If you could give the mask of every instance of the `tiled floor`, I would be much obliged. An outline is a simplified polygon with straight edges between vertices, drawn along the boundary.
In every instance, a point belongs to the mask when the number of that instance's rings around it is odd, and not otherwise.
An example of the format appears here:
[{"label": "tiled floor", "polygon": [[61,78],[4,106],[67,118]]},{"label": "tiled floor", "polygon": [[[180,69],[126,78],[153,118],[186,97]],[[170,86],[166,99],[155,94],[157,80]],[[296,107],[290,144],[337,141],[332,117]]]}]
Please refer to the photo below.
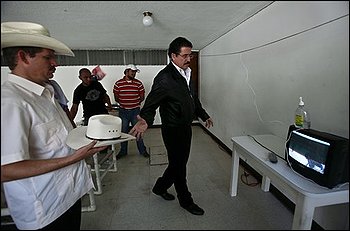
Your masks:
[{"label": "tiled floor", "polygon": [[[104,192],[100,195],[95,195],[97,209],[93,212],[83,212],[81,229],[92,230],[167,230],[175,229],[182,230],[220,230],[247,229],[280,230],[290,230],[292,226],[293,213],[289,207],[270,192],[264,192],[260,189],[260,185],[249,186],[240,181],[238,188],[238,194],[235,198],[229,195],[231,160],[231,156],[214,141],[200,126],[193,126],[193,134],[192,147],[188,167],[188,186],[196,203],[205,210],[205,214],[201,216],[193,215],[181,208],[177,200],[171,201],[166,201],[160,197],[153,194],[151,190],[155,181],[163,172],[166,166],[166,160],[154,161],[150,164],[149,159],[138,155],[135,141],[129,142],[129,154],[117,162],[118,172],[108,172],[102,182]],[[146,133],[144,139],[145,145],[152,150],[161,148],[163,144],[159,128],[149,128]],[[168,191],[174,195],[176,195],[173,185]],[[249,176],[249,182],[256,182],[256,178]],[[88,197],[84,197],[84,203],[88,202]],[[243,173],[242,165],[239,173]]]}]

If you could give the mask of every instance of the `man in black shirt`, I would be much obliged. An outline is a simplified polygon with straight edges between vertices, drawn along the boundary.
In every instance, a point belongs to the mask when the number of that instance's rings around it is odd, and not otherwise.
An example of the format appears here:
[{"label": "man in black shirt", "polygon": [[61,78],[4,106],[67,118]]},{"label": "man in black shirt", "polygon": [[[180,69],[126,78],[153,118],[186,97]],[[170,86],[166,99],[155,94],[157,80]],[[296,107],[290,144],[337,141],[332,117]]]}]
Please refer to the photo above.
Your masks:
[{"label": "man in black shirt", "polygon": [[86,68],[79,69],[79,77],[83,82],[75,88],[73,95],[73,104],[70,111],[71,113],[72,119],[74,119],[77,113],[80,101],[82,102],[83,108],[84,126],[88,125],[88,121],[91,116],[101,114],[108,114],[108,111],[112,109],[110,98],[107,93],[107,92],[104,88],[100,82],[92,80],[92,76],[90,70]]}]

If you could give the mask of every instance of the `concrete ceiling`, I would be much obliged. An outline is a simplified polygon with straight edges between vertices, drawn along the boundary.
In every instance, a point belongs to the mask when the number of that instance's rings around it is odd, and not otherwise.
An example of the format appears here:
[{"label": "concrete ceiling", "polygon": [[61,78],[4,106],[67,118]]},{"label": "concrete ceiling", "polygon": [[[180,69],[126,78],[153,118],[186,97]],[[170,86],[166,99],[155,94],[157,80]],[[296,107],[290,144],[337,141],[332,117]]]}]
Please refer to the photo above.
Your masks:
[{"label": "concrete ceiling", "polygon": [[[272,1],[1,1],[1,22],[10,21],[28,21],[40,23],[49,29],[52,36],[63,42],[73,49],[167,49],[169,44],[175,37],[183,36],[189,39],[194,45],[193,50],[199,50],[212,42],[272,3]],[[142,23],[144,10],[153,13],[154,24],[146,28]]]}]

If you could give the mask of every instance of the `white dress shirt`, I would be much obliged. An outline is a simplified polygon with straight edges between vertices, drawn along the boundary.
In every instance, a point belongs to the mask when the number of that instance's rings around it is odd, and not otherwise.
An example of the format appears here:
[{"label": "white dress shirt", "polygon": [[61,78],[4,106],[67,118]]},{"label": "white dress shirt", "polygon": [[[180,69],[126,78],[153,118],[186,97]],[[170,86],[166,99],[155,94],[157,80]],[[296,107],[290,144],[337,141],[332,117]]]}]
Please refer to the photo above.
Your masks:
[{"label": "white dress shirt", "polygon": [[[69,132],[73,128],[66,114],[54,97],[53,87],[50,84],[44,87],[21,77],[9,73],[9,79],[1,87],[1,165],[8,164],[24,160],[39,159],[51,159],[71,155],[74,151],[67,146],[65,142]],[[18,229],[38,229],[47,225],[60,216],[72,206],[75,202],[89,191],[93,186],[91,175],[84,160],[48,173],[23,179],[5,182],[3,184],[6,200],[10,213]]]},{"label": "white dress shirt", "polygon": [[191,68],[189,67],[185,70],[184,70],[176,65],[174,62],[172,62],[173,64],[180,73],[185,79],[188,87],[189,87],[189,83],[191,78]]}]

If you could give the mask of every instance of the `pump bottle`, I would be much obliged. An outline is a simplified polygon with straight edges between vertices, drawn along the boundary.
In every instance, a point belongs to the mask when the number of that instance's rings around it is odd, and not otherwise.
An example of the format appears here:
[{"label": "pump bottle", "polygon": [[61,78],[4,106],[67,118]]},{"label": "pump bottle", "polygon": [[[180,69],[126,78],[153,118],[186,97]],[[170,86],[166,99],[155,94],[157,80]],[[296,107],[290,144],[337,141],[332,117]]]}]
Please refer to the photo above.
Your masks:
[{"label": "pump bottle", "polygon": [[309,129],[311,126],[310,114],[307,111],[304,106],[304,101],[303,103],[302,97],[299,97],[299,103],[298,107],[295,112],[295,119],[294,123],[295,127],[300,128]]}]

